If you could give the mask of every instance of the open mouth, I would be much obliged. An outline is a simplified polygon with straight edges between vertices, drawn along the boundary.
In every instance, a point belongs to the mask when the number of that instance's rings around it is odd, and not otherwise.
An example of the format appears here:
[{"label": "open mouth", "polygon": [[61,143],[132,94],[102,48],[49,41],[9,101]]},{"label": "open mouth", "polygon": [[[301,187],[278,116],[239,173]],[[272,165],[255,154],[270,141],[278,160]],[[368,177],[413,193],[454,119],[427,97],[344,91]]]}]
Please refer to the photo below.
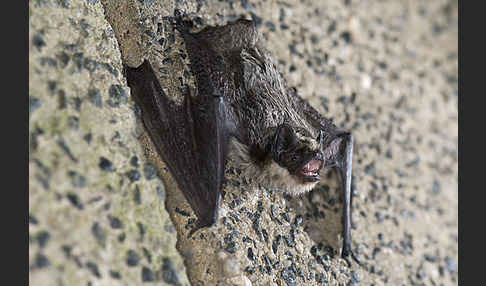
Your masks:
[{"label": "open mouth", "polygon": [[321,169],[323,161],[316,159],[311,159],[307,164],[302,167],[301,172],[302,175],[308,177],[317,177],[318,179],[320,169]]}]

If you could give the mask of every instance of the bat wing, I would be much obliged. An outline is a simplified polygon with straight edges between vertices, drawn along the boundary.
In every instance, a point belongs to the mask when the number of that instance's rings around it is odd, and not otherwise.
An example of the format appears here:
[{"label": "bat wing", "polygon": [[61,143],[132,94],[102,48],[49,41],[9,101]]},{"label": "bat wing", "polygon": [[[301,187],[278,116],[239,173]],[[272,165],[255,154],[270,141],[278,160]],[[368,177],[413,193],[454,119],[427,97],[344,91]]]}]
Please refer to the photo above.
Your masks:
[{"label": "bat wing", "polygon": [[150,64],[147,60],[137,68],[125,67],[125,73],[132,95],[141,108],[143,121],[146,128],[159,154],[166,163],[188,202],[198,217],[198,228],[212,225],[217,220],[223,179],[225,162],[227,154],[228,134],[225,129],[225,104],[222,97],[205,97],[195,103],[189,94],[185,95],[184,104],[178,104],[170,100],[164,93]]},{"label": "bat wing", "polygon": [[353,252],[351,248],[351,213],[353,194],[351,190],[352,176],[352,159],[354,144],[354,138],[351,133],[336,127],[331,120],[325,118],[307,102],[297,95],[296,90],[290,87],[289,91],[292,95],[298,107],[307,120],[315,129],[320,131],[320,137],[322,141],[325,141],[324,146],[328,146],[323,151],[325,157],[329,158],[331,162],[324,163],[329,164],[338,169],[341,183],[341,190],[344,200],[343,217],[343,244],[342,255],[350,265],[348,258],[350,256],[359,264],[359,260]]}]

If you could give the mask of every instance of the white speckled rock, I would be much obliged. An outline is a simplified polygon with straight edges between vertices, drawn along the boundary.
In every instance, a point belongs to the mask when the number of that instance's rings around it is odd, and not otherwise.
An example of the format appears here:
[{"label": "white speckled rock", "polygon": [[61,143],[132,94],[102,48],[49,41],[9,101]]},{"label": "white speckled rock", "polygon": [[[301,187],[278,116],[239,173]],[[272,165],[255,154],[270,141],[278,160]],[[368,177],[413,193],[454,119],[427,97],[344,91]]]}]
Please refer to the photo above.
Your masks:
[{"label": "white speckled rock", "polygon": [[100,1],[42,1],[29,1],[29,220],[29,285],[138,285],[155,281],[159,285],[189,285],[183,261],[175,246],[177,239],[175,229],[165,208],[164,186],[153,165],[148,162],[136,135],[137,116],[122,72],[122,59],[114,31],[105,18],[105,12]]},{"label": "white speckled rock", "polygon": [[245,276],[244,275],[241,275],[231,278],[228,279],[228,283],[229,285],[238,286],[252,286],[252,284],[250,280]]}]

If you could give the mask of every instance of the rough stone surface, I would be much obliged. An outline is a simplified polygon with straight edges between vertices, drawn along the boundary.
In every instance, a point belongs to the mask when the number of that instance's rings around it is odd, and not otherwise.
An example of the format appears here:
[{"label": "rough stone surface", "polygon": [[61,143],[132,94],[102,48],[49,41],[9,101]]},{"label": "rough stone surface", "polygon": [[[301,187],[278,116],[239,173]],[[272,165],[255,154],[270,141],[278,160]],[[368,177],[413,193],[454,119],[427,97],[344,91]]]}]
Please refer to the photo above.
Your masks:
[{"label": "rough stone surface", "polygon": [[[457,56],[457,1],[400,1],[378,2],[348,1],[121,1],[111,0],[62,3],[44,0],[29,2],[30,14],[29,120],[30,144],[29,256],[31,285],[107,285],[134,285],[143,283],[209,285],[400,285],[458,285],[457,136],[458,63]],[[195,216],[160,159],[143,128],[121,72],[122,61],[134,67],[146,57],[156,66],[161,83],[168,95],[179,101],[181,84],[193,84],[181,39],[170,23],[176,9],[193,20],[197,27],[219,24],[244,16],[257,22],[266,48],[272,53],[288,83],[325,116],[353,132],[356,141],[354,159],[353,248],[364,264],[349,266],[340,258],[342,205],[335,173],[330,170],[315,190],[301,197],[292,198],[262,186],[253,189],[229,162],[219,221],[215,226],[197,232],[188,238]],[[149,176],[143,166],[153,166]],[[174,249],[175,240],[180,256]]]},{"label": "rough stone surface", "polygon": [[[171,261],[172,272],[181,285],[189,285],[182,258],[175,248],[177,238],[174,226],[165,208],[164,185],[160,179],[146,180],[143,169],[147,161],[139,141],[135,108],[121,70],[122,64],[119,46],[113,29],[106,20],[102,3],[93,1],[72,1],[68,7],[57,1],[29,1],[29,34],[29,239],[29,271],[30,285],[138,285],[144,282],[160,285],[176,285],[163,280],[165,261]],[[138,157],[139,165],[134,167],[130,162],[133,156]]]}]

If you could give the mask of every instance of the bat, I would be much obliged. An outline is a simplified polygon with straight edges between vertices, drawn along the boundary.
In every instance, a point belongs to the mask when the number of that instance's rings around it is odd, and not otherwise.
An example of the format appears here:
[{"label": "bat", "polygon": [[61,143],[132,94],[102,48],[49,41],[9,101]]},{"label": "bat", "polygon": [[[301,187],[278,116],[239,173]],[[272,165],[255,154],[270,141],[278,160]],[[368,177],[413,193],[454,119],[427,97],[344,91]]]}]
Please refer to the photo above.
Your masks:
[{"label": "bat", "polygon": [[331,120],[325,118],[298,95],[295,89],[288,87],[270,55],[261,45],[255,24],[251,20],[240,19],[223,26],[209,26],[196,33],[190,33],[191,22],[179,19],[175,24],[184,41],[190,61],[190,68],[196,80],[197,93],[185,92],[183,103],[177,103],[166,96],[150,63],[146,59],[138,68],[124,67],[124,71],[131,93],[141,109],[143,122],[159,154],[166,163],[181,190],[198,218],[196,229],[211,226],[217,221],[226,161],[229,155],[243,171],[260,183],[293,195],[299,195],[311,190],[320,180],[320,169],[325,168],[334,168],[338,170],[344,202],[343,215],[343,246],[341,254],[349,264],[348,256],[360,263],[351,248],[351,211],[352,197],[351,186],[353,146],[354,138],[351,133],[335,126]]}]

